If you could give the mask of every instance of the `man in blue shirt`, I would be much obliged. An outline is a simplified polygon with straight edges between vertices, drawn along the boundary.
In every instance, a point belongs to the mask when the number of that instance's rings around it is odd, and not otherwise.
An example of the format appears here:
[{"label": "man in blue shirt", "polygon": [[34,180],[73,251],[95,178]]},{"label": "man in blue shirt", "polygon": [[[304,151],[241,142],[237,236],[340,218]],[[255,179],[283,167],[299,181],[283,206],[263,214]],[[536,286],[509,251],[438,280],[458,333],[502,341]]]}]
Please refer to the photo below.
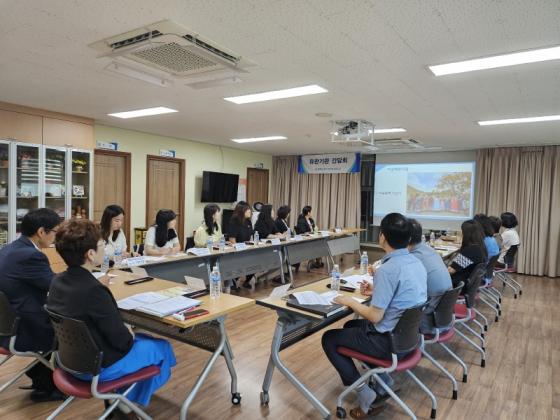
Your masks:
[{"label": "man in blue shirt", "polygon": [[[322,337],[323,348],[330,361],[338,372],[345,386],[349,386],[361,376],[356,368],[352,359],[337,353],[337,347],[343,346],[377,358],[391,359],[390,337],[385,333],[393,330],[404,310],[425,303],[427,298],[426,280],[427,276],[425,268],[419,260],[410,254],[407,248],[410,242],[412,227],[410,221],[399,213],[392,213],[385,216],[381,222],[379,243],[386,253],[379,266],[374,272],[373,284],[368,284],[362,289],[362,293],[373,297],[369,306],[361,304],[349,296],[341,295],[335,298],[335,302],[349,307],[363,318],[347,322],[342,329],[329,330]],[[376,414],[384,408],[380,406],[369,409],[378,394],[366,384],[362,384],[358,389],[359,406],[350,411],[351,417],[358,418]]]},{"label": "man in blue shirt", "polygon": [[424,333],[431,333],[434,327],[433,311],[439,302],[441,295],[452,288],[452,284],[451,277],[447,268],[441,257],[435,250],[425,243],[422,243],[422,225],[414,219],[409,219],[412,225],[412,232],[410,244],[408,248],[410,253],[417,258],[418,258],[425,268],[427,273],[427,287],[428,303],[424,311],[424,315],[421,325],[421,331]]}]

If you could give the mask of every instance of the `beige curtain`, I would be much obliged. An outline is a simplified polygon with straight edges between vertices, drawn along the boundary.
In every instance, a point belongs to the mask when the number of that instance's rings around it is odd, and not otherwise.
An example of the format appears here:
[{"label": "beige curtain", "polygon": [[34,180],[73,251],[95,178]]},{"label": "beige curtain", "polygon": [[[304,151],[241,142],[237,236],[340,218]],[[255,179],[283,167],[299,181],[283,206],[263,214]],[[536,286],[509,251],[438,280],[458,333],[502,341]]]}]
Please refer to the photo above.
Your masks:
[{"label": "beige curtain", "polygon": [[544,147],[532,147],[485,149],[477,151],[477,183],[476,211],[497,216],[506,211],[511,211],[518,217],[519,223],[518,229],[521,241],[517,262],[517,272],[534,275],[544,275],[553,277],[560,276],[560,146],[548,146]]},{"label": "beige curtain", "polygon": [[305,205],[310,205],[313,209],[313,216],[320,229],[339,227],[359,227],[360,215],[360,173],[346,174],[298,174],[298,156],[287,156],[285,157],[273,157],[272,180],[272,203],[276,209],[282,205],[289,205],[292,210],[289,222],[292,227],[297,223],[297,217]]}]

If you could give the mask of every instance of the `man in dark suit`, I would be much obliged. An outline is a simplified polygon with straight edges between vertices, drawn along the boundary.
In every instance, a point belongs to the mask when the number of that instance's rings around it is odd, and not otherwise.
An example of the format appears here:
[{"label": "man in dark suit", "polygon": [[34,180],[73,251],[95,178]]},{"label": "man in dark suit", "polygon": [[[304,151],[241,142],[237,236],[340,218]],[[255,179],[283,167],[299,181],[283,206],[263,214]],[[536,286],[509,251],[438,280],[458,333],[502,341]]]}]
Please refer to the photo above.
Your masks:
[{"label": "man in dark suit", "polygon": [[[54,334],[48,315],[43,309],[51,282],[54,276],[47,257],[40,249],[48,247],[53,243],[56,233],[56,229],[60,222],[60,218],[53,210],[42,208],[31,211],[24,216],[21,225],[21,237],[0,250],[0,289],[7,297],[12,307],[20,318],[15,346],[18,351],[46,352],[52,350]],[[36,402],[60,399],[62,395],[55,387],[52,378],[52,371],[40,362],[26,373],[32,380],[32,387],[31,399]],[[0,340],[0,347],[9,348],[9,338],[3,336]]]}]

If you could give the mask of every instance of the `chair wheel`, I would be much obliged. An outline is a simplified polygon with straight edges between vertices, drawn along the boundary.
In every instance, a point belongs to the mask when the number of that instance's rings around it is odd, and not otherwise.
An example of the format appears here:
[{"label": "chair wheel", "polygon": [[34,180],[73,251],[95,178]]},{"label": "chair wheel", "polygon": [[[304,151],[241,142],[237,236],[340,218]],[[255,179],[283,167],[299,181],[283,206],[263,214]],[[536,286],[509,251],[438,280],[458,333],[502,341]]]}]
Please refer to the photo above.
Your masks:
[{"label": "chair wheel", "polygon": [[462,382],[465,383],[467,383],[468,376],[467,374],[463,374]]},{"label": "chair wheel", "polygon": [[486,359],[482,359],[481,362],[481,367],[484,368],[485,368],[486,365],[485,360]]},{"label": "chair wheel", "polygon": [[457,400],[458,398],[458,392],[457,390],[453,390],[453,394],[452,398],[453,400]]},{"label": "chair wheel", "polygon": [[338,418],[342,419],[346,418],[346,410],[342,407],[337,407],[336,412],[337,419]]},{"label": "chair wheel", "polygon": [[269,403],[269,394],[267,391],[263,391],[260,393],[260,397],[261,405],[268,405]]},{"label": "chair wheel", "polygon": [[486,324],[484,327],[484,331],[487,332],[488,331],[488,327]]},{"label": "chair wheel", "polygon": [[519,290],[519,295],[522,295],[522,290]]},{"label": "chair wheel", "polygon": [[432,408],[430,417],[431,419],[435,419],[436,417],[436,409],[434,409]]},{"label": "chair wheel", "polygon": [[514,299],[517,299],[518,295],[517,297],[517,294],[514,294]]},{"label": "chair wheel", "polygon": [[499,316],[502,316],[502,313],[501,308],[498,313]]},{"label": "chair wheel", "polygon": [[239,393],[233,393],[232,396],[231,402],[235,405],[239,405],[241,401],[241,394]]},{"label": "chair wheel", "polygon": [[499,316],[496,316],[495,318],[495,322],[499,322]]}]

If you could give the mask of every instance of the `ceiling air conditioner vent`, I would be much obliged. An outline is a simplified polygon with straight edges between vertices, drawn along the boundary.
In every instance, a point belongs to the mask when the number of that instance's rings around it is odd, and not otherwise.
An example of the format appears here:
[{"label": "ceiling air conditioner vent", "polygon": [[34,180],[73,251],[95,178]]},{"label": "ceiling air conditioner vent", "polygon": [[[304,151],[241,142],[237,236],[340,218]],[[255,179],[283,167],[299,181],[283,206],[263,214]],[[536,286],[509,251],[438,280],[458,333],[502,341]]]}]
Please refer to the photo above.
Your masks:
[{"label": "ceiling air conditioner vent", "polygon": [[228,81],[240,73],[247,73],[246,68],[255,65],[247,59],[220,46],[198,34],[169,20],[154,23],[123,34],[107,38],[90,45],[94,49],[100,53],[100,57],[113,59],[111,70],[118,67],[115,63],[131,68],[131,72],[142,72],[165,80],[181,79],[187,84],[227,79]]},{"label": "ceiling air conditioner vent", "polygon": [[146,32],[137,36],[125,39],[114,43],[109,46],[115,50],[124,47],[138,43],[162,35],[158,30]]}]

